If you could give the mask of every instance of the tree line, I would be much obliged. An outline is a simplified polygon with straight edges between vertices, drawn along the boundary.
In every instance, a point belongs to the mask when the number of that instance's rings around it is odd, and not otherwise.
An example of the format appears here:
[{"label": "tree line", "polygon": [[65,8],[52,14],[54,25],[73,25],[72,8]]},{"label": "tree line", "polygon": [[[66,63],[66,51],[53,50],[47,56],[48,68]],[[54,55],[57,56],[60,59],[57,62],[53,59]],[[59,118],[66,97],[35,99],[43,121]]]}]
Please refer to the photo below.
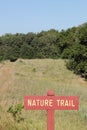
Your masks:
[{"label": "tree line", "polygon": [[77,27],[68,28],[67,30],[63,30],[59,31],[54,29],[51,29],[47,31],[42,31],[38,33],[28,32],[30,33],[24,34],[20,33],[12,34],[6,34],[1,36],[0,39],[0,61],[6,60],[15,61],[19,58],[27,59],[44,58],[50,58],[57,59],[59,58],[68,59],[67,62],[67,68],[74,71],[75,73],[80,75],[86,79],[87,79],[87,23],[85,23]]}]

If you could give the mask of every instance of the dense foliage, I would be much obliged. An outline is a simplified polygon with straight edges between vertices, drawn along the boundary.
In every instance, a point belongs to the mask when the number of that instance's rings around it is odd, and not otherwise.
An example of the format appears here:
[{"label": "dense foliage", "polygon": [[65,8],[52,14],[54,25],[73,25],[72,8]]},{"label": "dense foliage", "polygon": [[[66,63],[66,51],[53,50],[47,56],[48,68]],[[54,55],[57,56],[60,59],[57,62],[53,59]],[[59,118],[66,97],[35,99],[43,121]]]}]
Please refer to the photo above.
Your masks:
[{"label": "dense foliage", "polygon": [[70,28],[65,31],[65,30],[58,31],[53,29],[47,31],[43,31],[39,33],[35,33],[19,34],[21,33],[13,34],[6,34],[0,37],[0,61],[3,60],[7,60],[14,61],[18,59],[19,58],[27,59],[44,58],[62,58],[69,59],[67,63],[67,67],[72,70],[77,74],[79,74],[87,79],[87,23],[77,27]]}]

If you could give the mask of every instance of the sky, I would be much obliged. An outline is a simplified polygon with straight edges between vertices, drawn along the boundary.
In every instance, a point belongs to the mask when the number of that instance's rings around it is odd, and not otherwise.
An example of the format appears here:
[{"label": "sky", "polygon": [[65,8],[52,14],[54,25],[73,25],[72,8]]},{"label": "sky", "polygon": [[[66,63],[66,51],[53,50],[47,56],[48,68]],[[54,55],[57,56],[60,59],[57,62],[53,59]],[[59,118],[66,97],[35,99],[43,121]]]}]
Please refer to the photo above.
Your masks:
[{"label": "sky", "polygon": [[54,29],[60,31],[63,29],[65,30],[72,27],[78,26],[86,22],[87,22],[87,0],[0,0],[0,36],[3,35],[5,35],[7,33],[15,34],[16,33],[22,33],[27,34],[25,33],[32,32],[37,33],[42,31],[46,31],[52,29]]}]

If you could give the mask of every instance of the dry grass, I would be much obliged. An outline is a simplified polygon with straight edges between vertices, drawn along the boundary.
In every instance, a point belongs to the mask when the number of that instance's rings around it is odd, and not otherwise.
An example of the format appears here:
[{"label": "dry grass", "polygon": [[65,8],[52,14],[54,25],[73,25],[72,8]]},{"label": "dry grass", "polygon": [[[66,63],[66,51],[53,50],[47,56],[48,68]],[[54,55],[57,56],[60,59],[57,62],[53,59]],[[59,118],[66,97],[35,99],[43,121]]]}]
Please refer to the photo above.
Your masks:
[{"label": "dry grass", "polygon": [[8,61],[0,64],[0,130],[46,130],[46,111],[27,111],[23,110],[22,113],[23,118],[24,116],[24,121],[19,123],[15,122],[10,114],[7,113],[7,110],[11,104],[15,104],[18,103],[23,102],[24,95],[46,95],[47,91],[51,89],[56,92],[54,93],[57,95],[76,95],[80,97],[79,111],[56,111],[55,114],[55,130],[86,130],[87,128],[87,82],[83,81],[85,80],[83,79],[78,76],[77,76],[70,71],[66,69],[64,61],[59,59],[60,60],[47,59],[39,60],[41,59],[31,60],[25,60],[19,59],[16,63],[11,63]]}]

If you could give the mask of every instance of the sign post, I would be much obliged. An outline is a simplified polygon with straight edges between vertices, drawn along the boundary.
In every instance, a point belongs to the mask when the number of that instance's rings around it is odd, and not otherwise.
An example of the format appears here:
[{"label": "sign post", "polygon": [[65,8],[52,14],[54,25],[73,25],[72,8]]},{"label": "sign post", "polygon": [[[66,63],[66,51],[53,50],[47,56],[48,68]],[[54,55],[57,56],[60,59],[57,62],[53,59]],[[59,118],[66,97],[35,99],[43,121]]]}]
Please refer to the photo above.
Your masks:
[{"label": "sign post", "polygon": [[[54,123],[55,125],[54,120],[54,109],[52,110],[47,110],[47,130],[54,130]],[[55,95],[53,91],[48,91],[47,96],[54,96]]]},{"label": "sign post", "polygon": [[47,92],[47,96],[25,96],[24,99],[24,109],[29,110],[47,110],[47,130],[54,130],[54,111],[57,110],[78,110],[79,99],[78,96],[55,96],[54,92],[50,90],[50,91]]}]

